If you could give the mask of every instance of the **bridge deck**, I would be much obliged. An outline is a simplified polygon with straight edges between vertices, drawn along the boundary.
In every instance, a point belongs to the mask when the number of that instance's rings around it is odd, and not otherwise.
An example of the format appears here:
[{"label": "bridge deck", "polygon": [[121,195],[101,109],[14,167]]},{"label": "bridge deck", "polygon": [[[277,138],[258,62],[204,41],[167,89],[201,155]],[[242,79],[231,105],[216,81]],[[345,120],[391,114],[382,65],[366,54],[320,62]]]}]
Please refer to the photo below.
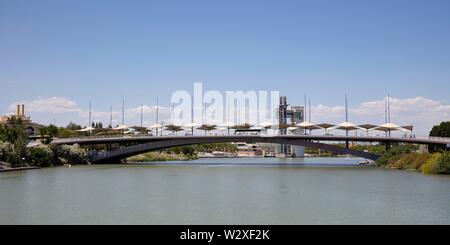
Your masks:
[{"label": "bridge deck", "polygon": [[277,135],[273,136],[259,135],[260,136],[252,135],[225,135],[203,136],[190,136],[134,136],[112,137],[96,137],[76,138],[58,139],[53,141],[54,144],[106,144],[128,142],[133,142],[144,143],[165,140],[187,140],[185,141],[204,139],[215,139],[219,140],[221,139],[226,142],[234,141],[237,142],[254,142],[259,141],[263,138],[285,139],[315,141],[336,141],[343,142],[347,141],[360,142],[398,142],[422,144],[438,144],[445,145],[450,144],[450,138],[414,137],[393,137],[371,136],[352,136],[318,135]]}]

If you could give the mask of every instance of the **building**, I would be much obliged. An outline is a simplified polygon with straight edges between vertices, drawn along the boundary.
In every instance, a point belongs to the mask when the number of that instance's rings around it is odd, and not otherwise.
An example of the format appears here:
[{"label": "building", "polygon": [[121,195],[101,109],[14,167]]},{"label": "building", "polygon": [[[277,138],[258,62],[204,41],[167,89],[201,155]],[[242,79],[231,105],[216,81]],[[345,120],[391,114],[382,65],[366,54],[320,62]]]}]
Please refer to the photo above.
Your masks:
[{"label": "building", "polygon": [[16,114],[14,115],[6,115],[0,116],[0,124],[4,124],[13,117],[19,118],[24,122],[26,129],[27,134],[31,136],[37,135],[39,133],[39,129],[43,127],[44,126],[33,122],[32,121],[30,116],[26,116],[25,111],[25,105],[23,104],[21,105],[17,105],[16,110]]},{"label": "building", "polygon": [[[280,99],[279,112],[279,116],[280,134],[285,135],[287,134],[288,130],[287,127],[290,126],[295,127],[297,124],[305,121],[305,106],[296,106],[287,104],[287,96],[281,96]],[[284,145],[280,145],[280,154],[285,155],[289,155],[295,157],[304,157],[304,147],[300,146]],[[302,134],[302,132],[299,128],[294,130],[290,130],[289,132],[293,134]]]},{"label": "building", "polygon": [[263,155],[263,151],[262,150],[257,143],[251,142],[237,142],[233,144],[235,144],[237,148],[237,156],[242,157],[250,157],[261,156]]}]

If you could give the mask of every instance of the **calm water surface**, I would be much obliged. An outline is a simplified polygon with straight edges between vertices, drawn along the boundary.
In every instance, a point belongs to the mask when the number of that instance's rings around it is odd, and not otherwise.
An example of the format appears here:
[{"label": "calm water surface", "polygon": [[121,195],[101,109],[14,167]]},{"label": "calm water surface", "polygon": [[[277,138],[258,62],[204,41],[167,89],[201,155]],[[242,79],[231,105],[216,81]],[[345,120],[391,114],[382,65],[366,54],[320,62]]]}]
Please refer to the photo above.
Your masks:
[{"label": "calm water surface", "polygon": [[108,165],[61,167],[18,172],[0,173],[0,224],[450,224],[450,176],[425,175],[406,171],[382,169],[356,165],[359,159],[347,158],[277,159],[273,158],[243,159],[202,159],[197,161],[127,165]]}]

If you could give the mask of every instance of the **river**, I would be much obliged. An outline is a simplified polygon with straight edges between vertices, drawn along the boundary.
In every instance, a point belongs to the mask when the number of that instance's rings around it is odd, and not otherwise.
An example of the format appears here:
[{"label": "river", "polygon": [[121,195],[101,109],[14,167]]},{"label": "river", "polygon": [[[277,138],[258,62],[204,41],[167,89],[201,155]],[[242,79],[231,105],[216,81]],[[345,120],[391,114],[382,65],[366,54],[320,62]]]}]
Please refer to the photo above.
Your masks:
[{"label": "river", "polygon": [[294,159],[258,158],[240,158],[236,159],[202,159],[193,161],[118,165],[102,165],[58,167],[24,171],[0,173],[0,224],[450,224],[450,176],[428,175],[412,172],[357,165],[358,158],[316,158]]}]

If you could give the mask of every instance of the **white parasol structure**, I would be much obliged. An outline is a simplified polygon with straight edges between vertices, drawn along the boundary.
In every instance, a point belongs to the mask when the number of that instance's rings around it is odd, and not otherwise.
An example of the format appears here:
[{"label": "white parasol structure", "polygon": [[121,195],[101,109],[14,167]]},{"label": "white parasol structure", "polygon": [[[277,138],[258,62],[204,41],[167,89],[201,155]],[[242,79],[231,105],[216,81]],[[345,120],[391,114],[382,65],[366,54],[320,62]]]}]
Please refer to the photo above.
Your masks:
[{"label": "white parasol structure", "polygon": [[277,125],[271,122],[267,121],[265,122],[263,122],[259,124],[259,126],[265,128],[269,128],[274,126]]},{"label": "white parasol structure", "polygon": [[194,132],[194,128],[201,126],[201,125],[194,122],[190,122],[192,123],[188,123],[183,126],[183,127],[188,128],[192,129],[191,130],[191,133],[193,136]]},{"label": "white parasol structure", "polygon": [[366,123],[368,124],[363,124],[357,125],[362,128],[366,131],[368,137],[369,133],[369,130],[371,130],[376,127],[377,127],[377,125]]},{"label": "white parasol structure", "polygon": [[325,134],[328,134],[328,130],[333,128],[335,125],[336,127],[336,125],[328,123],[319,123],[321,124],[317,124],[317,126],[324,129],[325,130]]},{"label": "white parasol structure", "polygon": [[125,134],[130,134],[136,131],[135,129],[130,127],[131,128],[127,128],[129,129],[123,133]]},{"label": "white parasol structure", "polygon": [[120,125],[115,128],[112,129],[114,130],[124,130],[130,128],[129,126],[125,125]]},{"label": "white parasol structure", "polygon": [[313,123],[309,122],[305,122],[307,121],[296,124],[299,128],[301,128],[305,130],[305,134],[306,134],[306,130],[309,130],[311,135],[311,131],[314,130],[323,128]]},{"label": "white parasol structure", "polygon": [[94,130],[94,128],[92,127],[86,127],[86,128],[78,130],[75,131],[79,132],[89,132]]},{"label": "white parasol structure", "polygon": [[235,126],[235,124],[231,122],[226,122],[222,124],[221,123],[220,127],[224,127],[227,129],[227,133],[229,136],[230,132],[230,128]]},{"label": "white parasol structure", "polygon": [[348,135],[348,131],[362,129],[360,130],[365,130],[364,128],[360,127],[357,125],[347,121],[339,124],[333,127],[333,129],[345,130],[346,131],[346,135]]},{"label": "white parasol structure", "polygon": [[158,135],[158,129],[161,129],[161,135],[162,133],[162,127],[164,126],[158,123],[153,123],[155,124],[150,125],[148,128],[152,130],[156,130],[156,135]]},{"label": "white parasol structure", "polygon": [[390,134],[390,132],[395,131],[402,131],[406,130],[404,129],[400,126],[396,124],[388,122],[380,125],[372,129],[375,130],[382,131]]}]

